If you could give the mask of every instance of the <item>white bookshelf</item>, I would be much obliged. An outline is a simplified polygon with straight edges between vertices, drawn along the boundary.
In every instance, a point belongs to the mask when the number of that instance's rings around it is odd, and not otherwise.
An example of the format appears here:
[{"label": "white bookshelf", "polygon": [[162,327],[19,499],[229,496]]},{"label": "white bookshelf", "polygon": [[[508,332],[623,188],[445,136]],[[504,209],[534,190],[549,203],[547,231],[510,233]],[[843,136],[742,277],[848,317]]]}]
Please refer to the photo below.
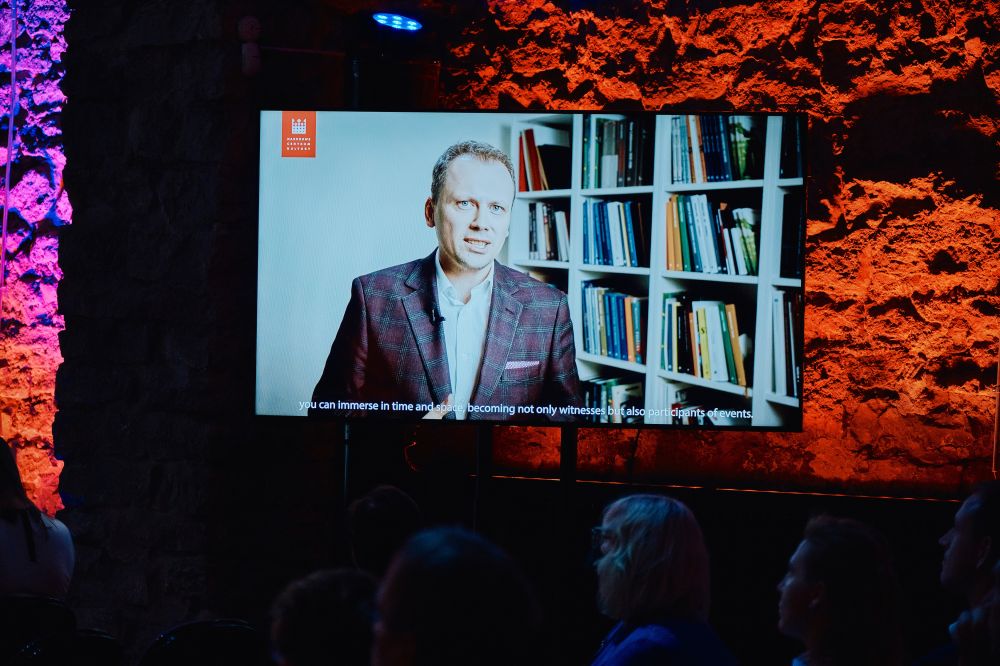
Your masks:
[{"label": "white bookshelf", "polygon": [[[566,290],[574,327],[579,375],[585,380],[625,373],[645,380],[645,409],[650,410],[669,408],[678,390],[689,387],[725,398],[726,407],[734,401],[753,412],[752,422],[744,424],[759,427],[779,427],[796,421],[800,400],[775,393],[773,379],[772,296],[776,289],[802,290],[802,280],[780,276],[782,192],[801,196],[803,178],[780,178],[782,116],[766,116],[763,178],[728,182],[671,183],[671,115],[656,116],[653,135],[652,183],[622,187],[584,187],[583,178],[585,114],[540,114],[511,125],[511,155],[517,167],[520,132],[529,126],[543,142],[568,140],[571,147],[571,188],[557,190],[518,192],[512,212],[510,234],[505,250],[507,264]],[[699,298],[735,303],[743,322],[753,322],[752,330],[739,330],[753,337],[752,385],[745,387],[665,370],[660,364],[660,354],[663,293],[686,291]],[[718,197],[729,194],[741,201],[752,201],[760,211],[758,275],[738,275],[667,270],[666,205],[673,194],[702,194]],[[646,357],[642,364],[584,352],[581,283],[605,278],[619,283],[628,294],[648,297],[648,323],[645,331]],[[648,266],[602,266],[583,263],[583,206],[593,200],[641,200],[650,256]],[[529,204],[542,201],[567,211],[569,226],[569,261],[530,259],[528,252]],[[591,132],[597,119],[623,119],[627,116],[612,114],[591,114]],[[595,160],[595,141],[587,141],[591,161]],[[667,423],[669,418],[646,418],[645,423]]]}]

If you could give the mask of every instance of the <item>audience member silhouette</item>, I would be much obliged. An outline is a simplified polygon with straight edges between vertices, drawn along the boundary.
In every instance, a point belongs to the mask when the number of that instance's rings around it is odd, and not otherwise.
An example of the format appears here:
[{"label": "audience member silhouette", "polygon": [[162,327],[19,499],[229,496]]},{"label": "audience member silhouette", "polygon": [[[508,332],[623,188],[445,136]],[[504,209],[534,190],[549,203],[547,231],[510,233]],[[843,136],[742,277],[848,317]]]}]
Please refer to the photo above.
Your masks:
[{"label": "audience member silhouette", "polygon": [[[981,484],[962,504],[955,515],[953,525],[938,541],[945,548],[939,580],[945,589],[961,597],[968,608],[948,630],[953,641],[916,662],[920,666],[950,666],[963,663],[979,663],[985,653],[984,645],[988,642],[986,620],[993,604],[995,579],[993,572],[1000,562],[1000,480]],[[1000,660],[983,662],[1000,664]]]},{"label": "audience member silhouette", "polygon": [[992,481],[979,486],[961,505],[955,516],[953,526],[940,538],[940,544],[945,547],[940,578],[943,587],[961,596],[971,609],[982,604],[993,584],[992,570],[1000,558],[1000,481]]},{"label": "audience member silhouette", "polygon": [[348,525],[352,556],[357,567],[381,578],[384,574],[394,554],[407,540],[421,528],[422,516],[417,504],[408,494],[391,485],[380,485],[350,504],[348,511]]},{"label": "audience member silhouette", "polygon": [[989,647],[987,663],[1000,664],[1000,561],[993,567],[994,583],[990,601],[986,607],[986,626],[989,639]]},{"label": "audience member silhouette", "polygon": [[518,567],[503,551],[476,535],[458,528],[437,528],[419,533],[409,540],[390,565],[377,597],[378,620],[376,626],[372,666],[503,666],[541,663],[540,636],[540,610],[534,594]]},{"label": "audience member silhouette", "polygon": [[892,666],[901,662],[897,586],[885,538],[875,530],[855,520],[820,516],[808,521],[803,539],[790,559],[787,572],[779,585],[779,628],[781,632],[804,643],[806,651],[793,662],[797,666]]},{"label": "audience member silhouette", "polygon": [[0,555],[0,595],[21,594],[43,595],[66,598],[75,562],[75,552],[70,532],[62,522],[44,515],[28,498],[22,483],[13,453],[4,440],[0,437]]},{"label": "audience member silhouette", "polygon": [[343,569],[318,571],[288,585],[277,597],[272,608],[271,638],[275,660],[279,666],[367,666],[370,662],[376,581],[371,575],[357,570]]},{"label": "audience member silhouette", "polygon": [[593,666],[702,665],[723,666],[736,663],[734,658],[707,623],[709,608],[709,562],[701,530],[691,511],[683,503],[664,496],[643,494],[621,498],[605,509],[601,526],[594,529],[594,542],[602,555],[596,564],[598,579],[598,598],[601,612],[619,621],[607,636],[593,662]]}]

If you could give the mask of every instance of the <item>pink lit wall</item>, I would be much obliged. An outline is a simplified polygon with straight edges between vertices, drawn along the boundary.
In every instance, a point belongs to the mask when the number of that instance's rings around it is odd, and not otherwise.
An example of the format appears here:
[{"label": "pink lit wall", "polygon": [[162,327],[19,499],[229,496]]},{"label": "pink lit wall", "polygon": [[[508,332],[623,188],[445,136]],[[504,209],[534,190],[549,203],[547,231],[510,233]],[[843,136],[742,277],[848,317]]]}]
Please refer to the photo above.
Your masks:
[{"label": "pink lit wall", "polygon": [[58,312],[56,291],[62,274],[57,263],[58,229],[70,222],[72,209],[61,182],[65,159],[61,142],[60,115],[66,100],[60,88],[64,72],[62,57],[66,47],[62,29],[69,15],[64,0],[35,0],[18,3],[16,63],[17,97],[13,151],[8,155],[6,138],[10,112],[12,6],[9,0],[0,3],[0,169],[12,160],[7,238],[4,248],[8,260],[0,316],[0,435],[13,446],[28,494],[49,515],[63,507],[57,491],[62,464],[53,453],[52,425],[55,411],[54,391],[56,371],[62,359],[57,338],[64,324]]}]

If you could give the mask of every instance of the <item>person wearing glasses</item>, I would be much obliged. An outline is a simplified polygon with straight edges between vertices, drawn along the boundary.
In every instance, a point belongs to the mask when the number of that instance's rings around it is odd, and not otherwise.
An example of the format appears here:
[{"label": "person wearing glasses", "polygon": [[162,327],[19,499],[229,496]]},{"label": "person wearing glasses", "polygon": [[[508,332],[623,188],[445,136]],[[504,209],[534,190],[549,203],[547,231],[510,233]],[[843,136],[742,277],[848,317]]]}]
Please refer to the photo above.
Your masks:
[{"label": "person wearing glasses", "polygon": [[598,601],[601,612],[618,621],[604,640],[593,662],[593,666],[695,666],[699,665],[728,666],[737,662],[707,622],[709,607],[709,568],[707,552],[700,527],[693,514],[683,503],[665,496],[641,494],[624,497],[614,502],[605,509],[601,526],[593,530],[594,543],[601,556],[596,563],[598,579]]}]

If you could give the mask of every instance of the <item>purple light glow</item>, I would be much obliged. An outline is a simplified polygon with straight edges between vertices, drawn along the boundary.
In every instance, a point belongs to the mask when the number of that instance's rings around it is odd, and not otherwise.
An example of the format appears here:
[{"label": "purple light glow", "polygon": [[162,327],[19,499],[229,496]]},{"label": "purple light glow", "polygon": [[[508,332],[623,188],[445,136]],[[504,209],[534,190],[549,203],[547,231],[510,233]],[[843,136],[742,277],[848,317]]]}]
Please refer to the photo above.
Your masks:
[{"label": "purple light glow", "polygon": [[28,494],[49,515],[63,507],[57,491],[62,462],[54,458],[51,427],[55,413],[54,392],[56,371],[62,360],[57,339],[64,322],[58,313],[56,290],[62,275],[58,265],[57,228],[70,223],[72,209],[61,182],[65,159],[61,139],[60,116],[65,99],[60,87],[64,71],[61,59],[66,47],[63,30],[69,15],[64,0],[36,0],[19,4],[16,65],[18,106],[14,120],[15,138],[11,157],[7,155],[6,130],[10,115],[11,27],[12,9],[9,1],[0,2],[0,101],[1,130],[0,165],[13,159],[6,245],[6,283],[0,315],[0,433],[14,448]]}]

